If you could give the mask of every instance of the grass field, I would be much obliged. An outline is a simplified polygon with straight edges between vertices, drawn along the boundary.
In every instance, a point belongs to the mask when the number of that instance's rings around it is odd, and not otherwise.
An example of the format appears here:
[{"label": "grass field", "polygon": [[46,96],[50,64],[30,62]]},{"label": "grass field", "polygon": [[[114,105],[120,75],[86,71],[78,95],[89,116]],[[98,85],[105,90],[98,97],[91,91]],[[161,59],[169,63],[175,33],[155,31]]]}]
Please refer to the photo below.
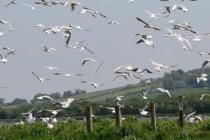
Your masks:
[{"label": "grass field", "polygon": [[131,117],[123,121],[123,124],[121,128],[116,128],[114,120],[102,119],[104,120],[98,119],[94,120],[94,129],[92,133],[87,133],[85,123],[83,123],[71,120],[67,122],[63,122],[56,124],[54,128],[50,129],[45,126],[45,125],[40,123],[32,124],[5,126],[0,127],[0,140],[209,140],[210,136],[210,121],[206,121],[200,124],[196,125],[191,124],[187,124],[183,130],[178,127],[178,121],[164,120],[162,119],[157,121],[157,131],[152,131],[149,121],[139,121],[137,118]]}]

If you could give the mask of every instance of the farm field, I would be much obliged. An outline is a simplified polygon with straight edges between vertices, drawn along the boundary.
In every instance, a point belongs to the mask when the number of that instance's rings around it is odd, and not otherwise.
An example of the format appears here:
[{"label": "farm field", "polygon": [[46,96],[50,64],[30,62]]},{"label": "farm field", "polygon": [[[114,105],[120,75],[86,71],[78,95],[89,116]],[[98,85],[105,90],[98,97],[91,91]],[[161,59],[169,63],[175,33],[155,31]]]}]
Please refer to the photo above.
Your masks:
[{"label": "farm field", "polygon": [[208,120],[200,124],[192,125],[194,124],[186,124],[183,130],[178,127],[178,121],[174,120],[168,120],[162,119],[157,120],[157,131],[152,130],[149,121],[139,121],[138,118],[130,117],[125,119],[121,128],[117,128],[114,121],[109,119],[95,119],[93,122],[93,132],[87,134],[85,123],[77,122],[79,121],[70,120],[67,122],[61,122],[55,125],[55,127],[51,129],[47,128],[44,124],[39,123],[31,124],[20,125],[4,126],[0,127],[0,140],[56,140],[60,139],[65,140],[121,140],[209,140],[210,134],[210,121]]}]

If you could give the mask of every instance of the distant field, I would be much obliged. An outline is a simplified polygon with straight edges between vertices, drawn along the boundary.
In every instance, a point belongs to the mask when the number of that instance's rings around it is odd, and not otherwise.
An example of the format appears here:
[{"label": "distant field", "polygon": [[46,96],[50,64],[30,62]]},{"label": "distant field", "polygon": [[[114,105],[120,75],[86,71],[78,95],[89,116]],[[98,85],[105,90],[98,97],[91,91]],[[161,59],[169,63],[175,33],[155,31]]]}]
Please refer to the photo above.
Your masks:
[{"label": "distant field", "polygon": [[[100,91],[92,92],[89,93],[76,95],[72,96],[72,98],[79,99],[92,102],[99,102],[104,101],[107,99],[113,98],[116,96],[124,96],[124,100],[132,99],[133,98],[138,97],[139,94],[142,89],[148,89],[156,87],[160,84],[156,83],[154,84],[141,85],[139,84],[122,87],[111,89],[104,90]],[[176,89],[172,91],[170,91],[172,95],[172,99],[175,96],[194,94],[199,94],[196,96],[199,96],[204,93],[210,93],[209,90],[201,88],[179,88],[181,89]],[[147,96],[150,98],[155,98],[160,95],[160,93],[157,93],[153,94]]]}]

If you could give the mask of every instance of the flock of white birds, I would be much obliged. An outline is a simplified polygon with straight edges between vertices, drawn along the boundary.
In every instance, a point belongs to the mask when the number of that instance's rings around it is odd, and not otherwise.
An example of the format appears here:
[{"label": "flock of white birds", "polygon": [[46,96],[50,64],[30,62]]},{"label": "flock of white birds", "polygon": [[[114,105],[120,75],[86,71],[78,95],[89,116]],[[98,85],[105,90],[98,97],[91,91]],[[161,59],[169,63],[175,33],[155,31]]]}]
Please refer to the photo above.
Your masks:
[{"label": "flock of white birds", "polygon": [[[173,39],[177,41],[177,45],[181,47],[184,51],[188,51],[190,53],[197,53],[200,55],[210,55],[209,52],[198,51],[198,49],[194,49],[194,42],[201,42],[203,38],[208,37],[210,33],[206,32],[201,32],[194,29],[190,22],[184,21],[180,21],[176,19],[170,19],[170,16],[174,14],[185,14],[190,10],[184,5],[183,0],[176,4],[172,4],[166,0],[160,0],[165,1],[157,14],[145,9],[145,13],[149,16],[146,18],[137,16],[132,20],[144,28],[148,32],[144,33],[135,32],[133,36],[137,37],[136,46],[145,47],[150,46],[152,51],[158,49],[157,44],[153,39],[154,36],[159,36],[164,32],[163,38]],[[63,48],[68,49],[76,49],[83,51],[94,57],[86,57],[80,61],[82,68],[91,63],[96,66],[94,70],[86,73],[67,73],[58,71],[62,68],[47,65],[45,68],[51,72],[53,76],[73,77],[77,77],[75,81],[88,85],[94,88],[104,85],[104,83],[86,80],[83,80],[83,76],[87,74],[90,78],[93,75],[97,75],[104,66],[105,60],[98,60],[92,55],[96,52],[88,46],[85,41],[80,41],[76,42],[72,41],[72,38],[77,31],[94,32],[94,29],[83,28],[79,25],[68,23],[64,25],[58,25],[48,26],[43,23],[40,23],[32,26],[37,29],[37,31],[47,35],[48,36],[60,36],[63,40]],[[16,0],[12,0],[5,5],[5,9],[13,6],[20,5],[27,7],[34,11],[38,7],[49,7],[58,6],[71,9],[69,10],[79,16],[84,15],[96,18],[101,17],[99,18],[105,19],[107,25],[120,26],[124,25],[120,21],[114,20],[110,18],[105,14],[93,8],[87,6],[78,0],[57,1],[49,0],[36,0],[33,4],[25,3],[21,3],[21,1]],[[131,65],[121,65],[114,69],[113,72],[114,76],[112,80],[114,82],[121,78],[125,80],[135,79],[140,80],[144,78],[144,75],[150,75],[161,72],[163,69],[176,68],[180,65],[178,64],[165,64],[149,58],[149,61],[154,68],[143,68]],[[43,96],[37,97],[37,100],[48,100],[61,107],[59,110],[53,110],[43,109],[52,113],[51,117],[40,119],[51,129],[56,121],[56,116],[61,110],[69,107],[74,100],[75,99],[68,99],[62,102],[54,102],[50,96]],[[3,44],[2,50],[5,52],[1,52],[0,57],[1,62],[6,65],[11,57],[18,55],[19,51],[14,48],[10,48]],[[16,32],[12,23],[4,19],[0,19],[0,26],[7,30],[0,31],[0,39],[3,40],[8,34]],[[162,92],[172,98],[170,91],[161,87],[157,87],[145,91],[141,91],[140,96],[146,100],[148,99],[147,95],[150,93]],[[200,77],[197,77],[197,83],[208,80],[208,76],[205,72],[205,68],[210,61],[210,59],[205,59],[201,65],[203,72]],[[32,76],[39,82],[46,82],[52,79],[43,77],[38,73],[33,70],[29,70]],[[56,52],[56,48],[51,47],[41,44],[41,50],[43,53],[50,54]],[[32,110],[22,115],[26,116],[26,121],[30,123],[36,122],[36,117],[33,117]],[[156,23],[163,19],[168,19],[168,28],[157,27]],[[195,111],[185,118],[191,122],[199,122],[198,116],[195,116]],[[141,115],[147,115],[148,111],[149,101],[143,109],[138,109]],[[122,101],[123,96],[117,96],[115,99],[118,104]],[[99,106],[109,110],[113,113],[115,113],[114,107],[107,107]],[[210,96],[207,94],[203,94],[200,100],[201,100],[206,96]],[[129,0],[128,3],[134,4],[135,0]],[[105,2],[113,2],[108,0]],[[42,109],[38,112],[44,111]],[[197,0],[190,0],[195,1]]]}]

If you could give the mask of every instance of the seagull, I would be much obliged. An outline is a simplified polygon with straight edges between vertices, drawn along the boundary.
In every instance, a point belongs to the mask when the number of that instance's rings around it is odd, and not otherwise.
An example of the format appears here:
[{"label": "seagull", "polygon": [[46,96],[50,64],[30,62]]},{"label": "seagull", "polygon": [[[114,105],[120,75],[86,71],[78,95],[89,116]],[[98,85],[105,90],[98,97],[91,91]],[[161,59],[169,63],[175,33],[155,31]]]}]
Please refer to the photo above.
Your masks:
[{"label": "seagull", "polygon": [[73,103],[75,99],[69,98],[68,99],[62,102],[57,102],[52,105],[58,105],[62,107],[63,108],[68,108],[71,104],[72,103]]},{"label": "seagull", "polygon": [[64,73],[52,73],[55,75],[61,75],[65,77],[71,77],[77,75],[78,76],[82,74],[76,74]]},{"label": "seagull", "polygon": [[145,111],[148,109],[149,105],[150,102],[147,102],[144,108],[140,109],[139,108],[139,113],[142,115],[147,115],[148,113],[148,111]]},{"label": "seagull", "polygon": [[148,35],[140,34],[140,35],[142,38],[136,42],[136,44],[143,43],[146,45],[151,46],[154,48],[155,48],[154,43],[152,40],[152,35]]},{"label": "seagull", "polygon": [[6,57],[12,54],[13,55],[15,55],[16,50],[12,49],[8,47],[5,47],[1,48],[8,51]]},{"label": "seagull", "polygon": [[197,77],[197,83],[200,83],[201,79],[203,81],[207,81],[209,79],[207,77],[208,75],[204,73],[203,74],[202,73],[200,77]]},{"label": "seagull", "polygon": [[154,18],[148,22],[150,22],[154,20],[158,20],[162,17],[160,16],[164,13],[153,13],[149,11],[145,10],[146,13],[149,14],[150,18]]},{"label": "seagull", "polygon": [[7,7],[11,5],[17,4],[16,0],[13,0],[9,2],[6,6]]},{"label": "seagull", "polygon": [[22,4],[25,6],[31,8],[32,11],[33,9],[34,11],[35,7],[29,4],[25,3]]},{"label": "seagull", "polygon": [[57,110],[53,110],[45,109],[44,110],[49,112],[53,114],[53,116],[55,116],[61,111],[63,110],[61,109]]},{"label": "seagull", "polygon": [[150,28],[155,30],[160,31],[160,29],[153,26],[141,19],[137,17],[136,18],[137,20],[141,22],[145,25],[144,28]]},{"label": "seagull", "polygon": [[202,69],[204,69],[204,67],[210,62],[209,58],[208,60],[205,60],[202,64]]},{"label": "seagull", "polygon": [[59,70],[59,68],[58,67],[46,66],[45,67],[46,69],[51,70]]},{"label": "seagull", "polygon": [[30,124],[31,124],[36,122],[36,118],[35,116],[34,118],[32,113],[29,113],[26,119],[26,121]]},{"label": "seagull", "polygon": [[98,73],[98,72],[103,65],[104,61],[102,60],[100,64],[98,66],[96,70],[91,72],[91,73],[95,74]]},{"label": "seagull", "polygon": [[202,101],[205,96],[210,96],[209,94],[202,94],[199,100]]},{"label": "seagull", "polygon": [[4,58],[7,57],[0,54],[0,60],[4,65],[7,61],[8,63],[8,59]]},{"label": "seagull", "polygon": [[80,82],[85,84],[89,84],[93,87],[96,88],[101,85],[104,85],[102,83],[90,82],[84,81],[80,81]]},{"label": "seagull", "polygon": [[80,13],[81,14],[87,13],[93,16],[94,17],[96,17],[97,14],[104,18],[106,18],[108,17],[103,14],[98,12],[98,11],[92,9],[86,8],[88,7],[83,7]]},{"label": "seagull", "polygon": [[0,32],[0,37],[4,36],[9,32],[7,31],[2,31],[4,32]]},{"label": "seagull", "polygon": [[154,92],[158,91],[164,93],[166,93],[171,99],[171,94],[169,90],[162,88],[155,88],[157,89],[153,89],[152,92]]},{"label": "seagull", "polygon": [[43,28],[43,29],[47,27],[42,24],[38,24],[33,26],[41,28]]},{"label": "seagull", "polygon": [[115,24],[120,25],[121,23],[115,20],[111,20],[113,21],[110,21],[106,24]]},{"label": "seagull", "polygon": [[150,94],[148,93],[152,91],[150,90],[141,90],[140,94],[138,95],[141,96],[144,100],[148,99],[147,96],[147,94]]},{"label": "seagull", "polygon": [[189,120],[192,116],[196,114],[196,111],[194,111],[192,112],[187,115],[186,114],[185,121]]},{"label": "seagull", "polygon": [[34,75],[40,82],[44,82],[46,80],[51,80],[49,79],[40,77],[32,71],[31,70],[32,75]]},{"label": "seagull", "polygon": [[121,101],[124,96],[116,96],[115,99],[117,101]]},{"label": "seagull", "polygon": [[108,110],[110,110],[113,114],[117,113],[115,111],[115,108],[113,107],[104,107]]},{"label": "seagull", "polygon": [[90,61],[91,62],[97,63],[98,62],[94,59],[90,58],[86,58],[82,60],[82,67],[85,63],[86,65],[86,62]]},{"label": "seagull", "polygon": [[54,52],[52,51],[56,51],[56,49],[54,48],[47,48],[47,46],[41,45],[43,47],[43,51],[49,53]]},{"label": "seagull", "polygon": [[70,47],[74,49],[80,49],[80,51],[86,50],[87,51],[92,54],[94,54],[92,50],[91,50],[86,46],[83,44],[85,41],[80,41],[82,42],[75,42],[74,44],[68,45],[65,47]]},{"label": "seagull", "polygon": [[121,74],[119,74],[114,77],[112,81],[115,81],[117,78],[122,77],[127,80],[128,80],[127,74],[123,73]]},{"label": "seagull", "polygon": [[150,62],[154,65],[154,69],[159,72],[164,68],[175,67],[178,65],[174,65],[168,66],[164,64],[156,62],[150,59]]},{"label": "seagull", "polygon": [[166,37],[171,37],[177,39],[179,42],[180,40],[180,42],[183,47],[183,48],[187,49],[188,47],[191,51],[192,50],[192,46],[189,40],[184,37],[182,36],[184,35],[179,34],[174,32],[169,29],[167,29],[169,33],[166,35],[163,36]]},{"label": "seagull", "polygon": [[76,6],[82,5],[78,2],[69,0],[65,2],[64,7],[70,6],[72,11],[74,11]]},{"label": "seagull", "polygon": [[47,95],[43,95],[43,96],[36,97],[37,100],[52,100],[50,101],[55,100],[53,98]]},{"label": "seagull", "polygon": [[172,7],[171,11],[173,12],[177,10],[184,11],[182,12],[187,12],[188,10],[184,4],[174,4]]},{"label": "seagull", "polygon": [[0,19],[0,24],[7,24],[9,26],[9,30],[14,30],[13,26],[7,21],[5,20]]}]

